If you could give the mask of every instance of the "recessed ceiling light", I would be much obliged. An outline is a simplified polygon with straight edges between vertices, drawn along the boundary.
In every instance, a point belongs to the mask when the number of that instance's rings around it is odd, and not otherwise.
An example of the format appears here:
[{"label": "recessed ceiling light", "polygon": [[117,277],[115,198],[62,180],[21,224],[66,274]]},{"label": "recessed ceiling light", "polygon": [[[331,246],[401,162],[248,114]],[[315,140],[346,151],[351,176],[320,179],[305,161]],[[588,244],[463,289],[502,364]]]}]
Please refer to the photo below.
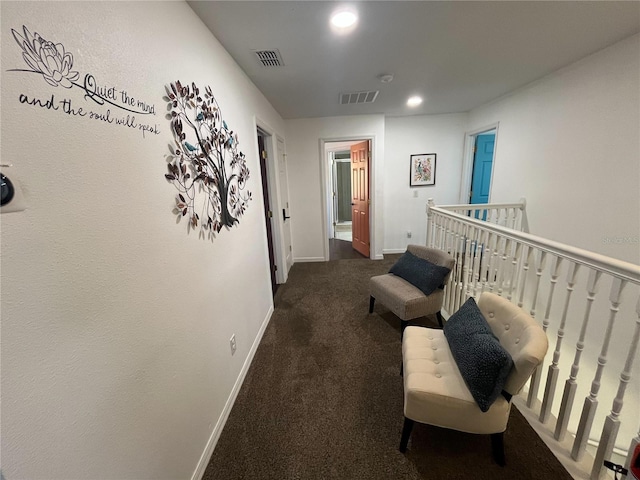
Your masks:
[{"label": "recessed ceiling light", "polygon": [[358,20],[358,16],[354,11],[350,10],[341,9],[334,12],[331,17],[330,21],[332,26],[340,30],[349,29],[350,27],[354,27]]},{"label": "recessed ceiling light", "polygon": [[410,107],[415,107],[419,105],[423,102],[423,99],[421,97],[417,96],[411,96],[407,101],[407,105]]}]

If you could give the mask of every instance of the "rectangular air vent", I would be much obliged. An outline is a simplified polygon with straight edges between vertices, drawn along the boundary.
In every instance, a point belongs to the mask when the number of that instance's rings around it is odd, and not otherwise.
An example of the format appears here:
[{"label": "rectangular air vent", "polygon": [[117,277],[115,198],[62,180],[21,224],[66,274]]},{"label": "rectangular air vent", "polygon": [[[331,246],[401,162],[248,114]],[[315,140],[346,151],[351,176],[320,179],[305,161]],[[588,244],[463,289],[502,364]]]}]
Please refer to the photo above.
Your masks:
[{"label": "rectangular air vent", "polygon": [[340,96],[340,104],[344,105],[349,104],[360,104],[373,103],[376,99],[379,91],[362,91],[364,92],[341,93]]},{"label": "rectangular air vent", "polygon": [[260,62],[262,66],[269,67],[285,66],[281,56],[279,50],[275,49],[270,50],[254,50],[254,52]]}]

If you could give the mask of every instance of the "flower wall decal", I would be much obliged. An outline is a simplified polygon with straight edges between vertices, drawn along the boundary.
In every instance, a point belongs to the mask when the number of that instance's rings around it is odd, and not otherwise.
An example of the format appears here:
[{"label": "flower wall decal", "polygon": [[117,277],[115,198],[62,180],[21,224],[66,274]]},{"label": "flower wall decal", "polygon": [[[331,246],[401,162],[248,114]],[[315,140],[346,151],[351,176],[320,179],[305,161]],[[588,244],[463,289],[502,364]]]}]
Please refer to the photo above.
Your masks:
[{"label": "flower wall decal", "polygon": [[23,58],[32,71],[38,73],[42,74],[46,82],[53,86],[61,86],[65,88],[71,88],[73,81],[77,80],[79,76],[79,72],[71,70],[73,63],[73,57],[71,53],[65,51],[64,46],[60,43],[56,44],[41,37],[37,32],[32,35],[25,25],[23,31],[24,37],[19,34],[16,30],[12,29],[12,33],[16,41],[23,51]]},{"label": "flower wall decal", "polygon": [[239,149],[238,137],[222,118],[220,109],[210,87],[206,87],[202,95],[199,88],[194,84],[183,86],[179,80],[166,87],[168,106],[174,140],[174,145],[169,145],[168,172],[164,177],[178,189],[175,212],[182,217],[188,217],[190,228],[195,228],[200,224],[202,231],[207,232],[212,237],[224,227],[231,227],[237,223],[246,210],[251,199],[251,192],[245,190],[249,175],[245,156]]}]

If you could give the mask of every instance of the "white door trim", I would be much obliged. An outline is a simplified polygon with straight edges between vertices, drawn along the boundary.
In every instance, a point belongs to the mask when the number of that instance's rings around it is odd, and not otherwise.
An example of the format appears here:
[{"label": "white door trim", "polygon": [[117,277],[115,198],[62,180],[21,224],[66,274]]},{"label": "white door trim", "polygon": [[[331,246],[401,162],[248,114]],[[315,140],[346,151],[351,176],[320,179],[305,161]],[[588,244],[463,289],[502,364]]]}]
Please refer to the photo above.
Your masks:
[{"label": "white door trim", "polygon": [[369,172],[369,177],[370,181],[369,190],[370,205],[369,210],[369,227],[370,249],[370,258],[375,260],[375,251],[374,246],[377,245],[375,234],[375,199],[375,176],[373,173],[375,170],[376,135],[355,135],[344,137],[319,138],[319,142],[321,174],[321,191],[323,192],[322,205],[322,226],[324,257],[324,261],[329,261],[330,257],[328,224],[329,220],[329,213],[328,211],[331,199],[331,173],[329,168],[328,155],[329,148],[325,145],[328,143],[341,142],[353,142],[369,140],[371,149]]}]

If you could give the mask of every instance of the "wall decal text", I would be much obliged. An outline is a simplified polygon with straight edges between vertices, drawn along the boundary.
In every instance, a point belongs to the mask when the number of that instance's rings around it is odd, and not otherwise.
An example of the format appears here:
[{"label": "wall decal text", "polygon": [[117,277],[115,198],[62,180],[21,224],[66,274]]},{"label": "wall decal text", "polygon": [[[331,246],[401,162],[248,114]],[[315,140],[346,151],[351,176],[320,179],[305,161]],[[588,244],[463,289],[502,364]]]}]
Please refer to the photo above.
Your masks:
[{"label": "wall decal text", "polygon": [[12,28],[13,37],[22,50],[22,56],[29,69],[12,69],[7,71],[14,71],[40,74],[48,85],[70,90],[74,87],[82,90],[84,94],[80,102],[65,94],[59,96],[46,94],[42,99],[22,92],[18,98],[20,103],[90,120],[96,120],[110,125],[126,127],[139,130],[145,139],[147,134],[160,135],[158,124],[147,120],[147,115],[156,115],[155,105],[131,96],[128,92],[109,85],[99,85],[94,76],[90,74],[85,75],[82,83],[77,83],[81,73],[73,70],[73,55],[60,43],[56,44],[41,37],[37,32],[31,33],[24,25],[22,35]]}]

